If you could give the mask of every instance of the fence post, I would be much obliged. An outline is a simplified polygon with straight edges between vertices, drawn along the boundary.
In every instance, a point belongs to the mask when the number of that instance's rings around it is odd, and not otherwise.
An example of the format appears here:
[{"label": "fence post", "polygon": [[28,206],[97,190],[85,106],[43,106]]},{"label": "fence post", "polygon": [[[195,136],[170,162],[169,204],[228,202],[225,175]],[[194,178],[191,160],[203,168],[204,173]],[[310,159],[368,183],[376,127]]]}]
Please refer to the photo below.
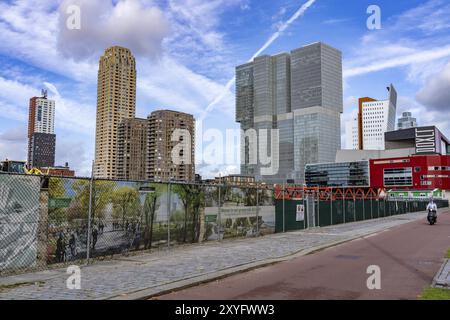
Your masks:
[{"label": "fence post", "polygon": [[171,181],[169,178],[168,184],[167,205],[167,233],[168,237],[167,242],[167,248],[170,249],[170,222],[171,204]]},{"label": "fence post", "polygon": [[366,201],[365,197],[362,198],[363,208],[363,220],[366,220],[365,211],[365,199]]},{"label": "fence post", "polygon": [[354,192],[353,193],[354,207],[354,223],[356,220],[356,196]]},{"label": "fence post", "polygon": [[94,166],[95,160],[92,161],[91,177],[90,181],[89,200],[88,221],[87,248],[86,258],[86,262],[87,266],[89,264],[90,256],[90,249],[91,235],[92,229],[91,231],[92,225],[91,227],[92,207],[93,194],[94,174]]},{"label": "fence post", "polygon": [[371,219],[373,219],[373,202],[372,195],[370,200],[371,202],[370,201],[371,207],[370,205],[371,209]]},{"label": "fence post", "polygon": [[43,268],[47,267],[47,248],[49,236],[49,223],[48,216],[49,210],[48,206],[49,200],[49,188],[42,187],[43,185],[42,181],[45,179],[51,180],[49,179],[51,178],[41,177],[41,188],[39,194],[39,217],[38,221],[37,244],[37,252],[38,250],[37,259],[37,265],[39,268]]},{"label": "fence post", "polygon": [[[302,188],[302,200],[303,208],[305,215],[304,213],[303,225],[303,230],[307,229],[306,228],[306,218],[309,214],[309,212],[307,212],[305,205],[305,194],[304,185]],[[309,225],[309,220],[308,223]]]},{"label": "fence post", "polygon": [[331,196],[330,200],[331,198],[330,205],[331,203],[330,208],[330,225],[333,225],[333,190],[331,186]]},{"label": "fence post", "polygon": [[378,196],[377,203],[377,207],[378,219],[380,216],[380,199]]},{"label": "fence post", "polygon": [[285,232],[285,184],[283,181],[282,188],[283,188],[282,191],[282,195],[283,197],[282,202],[282,206],[283,220],[282,218],[283,224],[283,232]]},{"label": "fence post", "polygon": [[317,209],[318,207],[317,214],[318,218],[318,222],[317,226],[320,227],[320,190],[318,193],[318,202],[317,202],[318,204]]},{"label": "fence post", "polygon": [[256,212],[256,236],[259,236],[259,189],[257,185],[256,190],[256,207],[257,205]]},{"label": "fence post", "polygon": [[345,198],[346,196],[344,192],[343,199],[343,222],[345,225],[346,221],[346,213]]},{"label": "fence post", "polygon": [[221,205],[222,207],[221,198],[221,184],[219,184],[218,187],[218,197],[219,201],[218,214],[218,241],[221,241]]}]

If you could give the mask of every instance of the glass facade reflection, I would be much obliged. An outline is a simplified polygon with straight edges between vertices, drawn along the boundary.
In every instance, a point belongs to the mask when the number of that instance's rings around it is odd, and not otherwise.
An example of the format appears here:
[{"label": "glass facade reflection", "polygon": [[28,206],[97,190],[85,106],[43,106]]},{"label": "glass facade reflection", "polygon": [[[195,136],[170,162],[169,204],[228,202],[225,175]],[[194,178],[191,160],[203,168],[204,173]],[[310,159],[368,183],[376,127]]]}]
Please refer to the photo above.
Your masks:
[{"label": "glass facade reflection", "polygon": [[305,168],[305,179],[307,187],[369,187],[370,183],[369,168],[369,161],[358,161],[356,162],[333,163],[319,164],[308,164]]}]

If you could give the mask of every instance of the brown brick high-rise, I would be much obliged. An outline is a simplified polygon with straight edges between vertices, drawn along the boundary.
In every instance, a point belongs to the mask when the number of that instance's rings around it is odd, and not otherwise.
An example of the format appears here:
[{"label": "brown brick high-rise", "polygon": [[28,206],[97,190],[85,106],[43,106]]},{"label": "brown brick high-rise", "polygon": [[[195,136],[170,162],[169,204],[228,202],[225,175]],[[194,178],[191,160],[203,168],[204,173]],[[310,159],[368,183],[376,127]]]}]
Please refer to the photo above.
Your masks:
[{"label": "brown brick high-rise", "polygon": [[129,119],[123,119],[119,125],[118,130],[118,149],[117,172],[117,178],[121,180],[146,180],[146,169],[147,153],[148,123],[147,119],[133,118]]},{"label": "brown brick high-rise", "polygon": [[[151,113],[148,119],[149,123],[147,177],[149,180],[160,181],[180,181],[193,182],[195,179],[195,121],[193,116],[185,113],[168,110],[159,110]],[[190,142],[189,140],[190,150],[186,148],[181,151],[179,155],[188,160],[178,164],[174,163],[172,151],[177,147],[184,138],[180,138],[178,134],[173,134],[176,129],[185,129],[189,134]]]}]

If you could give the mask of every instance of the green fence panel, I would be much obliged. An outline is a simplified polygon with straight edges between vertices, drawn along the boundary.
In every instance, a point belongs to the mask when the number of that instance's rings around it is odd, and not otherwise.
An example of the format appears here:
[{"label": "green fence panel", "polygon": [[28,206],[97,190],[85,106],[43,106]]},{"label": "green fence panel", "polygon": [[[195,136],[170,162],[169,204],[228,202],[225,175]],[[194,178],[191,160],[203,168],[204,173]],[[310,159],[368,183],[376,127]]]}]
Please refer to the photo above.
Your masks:
[{"label": "green fence panel", "polygon": [[327,201],[319,201],[319,226],[323,227],[324,226],[328,226],[332,224],[331,217],[331,201]]},{"label": "green fence panel", "polygon": [[372,217],[375,219],[379,218],[379,200],[370,200],[371,204],[372,212]]},{"label": "green fence panel", "polygon": [[356,209],[356,220],[359,221],[365,220],[364,207],[364,200],[358,199],[357,199],[355,203]]},{"label": "green fence panel", "polygon": [[383,199],[381,200],[379,200],[379,217],[384,217],[386,216],[385,207],[385,200]]},{"label": "green fence panel", "polygon": [[[304,204],[304,220],[297,221],[297,205],[303,205],[303,201],[295,200],[285,200],[284,207],[284,217],[285,231],[302,230],[307,224],[307,214],[306,201]],[[276,217],[275,226],[276,232],[283,232],[283,200],[276,200]]]},{"label": "green fence panel", "polygon": [[333,224],[340,224],[344,223],[344,217],[343,204],[343,200],[333,200],[332,203],[332,210],[331,215],[332,213],[332,218]]},{"label": "green fence panel", "polygon": [[[314,205],[315,215],[315,225],[321,227],[338,224],[373,219],[395,215],[404,214],[408,212],[416,212],[425,211],[428,201],[412,200],[396,200],[392,199],[388,200],[384,199],[380,200],[367,200],[357,199],[356,201],[350,200],[316,201]],[[285,213],[284,215],[285,231],[300,230],[308,227],[308,208],[305,201],[299,200],[285,200]],[[283,232],[283,200],[276,200],[276,206],[275,211],[276,215],[275,226],[276,232]],[[437,200],[438,208],[447,208],[449,205],[448,201],[441,200]],[[301,205],[305,206],[303,210],[304,214],[303,220],[298,220],[297,213]]]},{"label": "green fence panel", "polygon": [[347,223],[356,221],[355,220],[355,204],[353,200],[345,200],[345,222]]}]

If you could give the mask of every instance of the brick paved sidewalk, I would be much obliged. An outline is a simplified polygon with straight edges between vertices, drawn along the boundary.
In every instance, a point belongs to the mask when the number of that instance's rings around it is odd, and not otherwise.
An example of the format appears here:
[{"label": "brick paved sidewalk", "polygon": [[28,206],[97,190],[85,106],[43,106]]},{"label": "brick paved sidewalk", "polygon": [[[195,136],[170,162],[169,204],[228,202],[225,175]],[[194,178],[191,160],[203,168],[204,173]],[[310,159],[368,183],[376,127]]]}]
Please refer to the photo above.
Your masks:
[{"label": "brick paved sidewalk", "polygon": [[425,219],[425,213],[420,212],[377,219],[294,232],[270,235],[262,237],[232,240],[220,242],[210,242],[173,248],[171,250],[120,258],[104,262],[96,262],[89,266],[81,267],[81,290],[70,290],[66,288],[66,269],[59,269],[0,278],[0,299],[137,299],[180,287],[189,285],[270,263],[292,258],[293,254],[300,255],[370,234],[386,230],[393,227],[419,219]]}]

